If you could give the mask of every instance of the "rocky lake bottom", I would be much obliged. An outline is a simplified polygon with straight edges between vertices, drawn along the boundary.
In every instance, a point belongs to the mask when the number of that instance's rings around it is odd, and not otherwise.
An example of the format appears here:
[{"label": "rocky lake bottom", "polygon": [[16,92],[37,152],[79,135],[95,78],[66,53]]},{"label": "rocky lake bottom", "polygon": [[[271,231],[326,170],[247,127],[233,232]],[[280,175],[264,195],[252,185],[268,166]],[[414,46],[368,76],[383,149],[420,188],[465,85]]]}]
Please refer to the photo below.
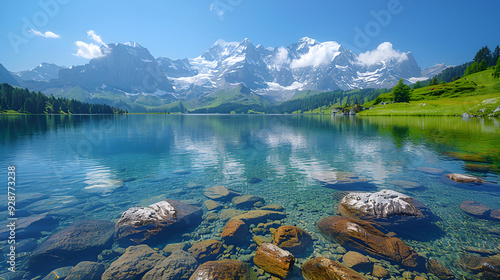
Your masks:
[{"label": "rocky lake bottom", "polygon": [[[310,123],[281,122],[278,128],[264,124],[235,131],[226,119],[207,130],[192,129],[184,131],[178,122],[167,128],[155,119],[159,132],[146,125],[144,136],[130,128],[144,125],[144,119],[137,123],[116,122],[112,132],[90,142],[92,149],[83,155],[59,157],[68,146],[78,149],[80,133],[67,128],[22,137],[13,142],[3,142],[2,148],[18,152],[10,158],[16,165],[19,188],[16,194],[16,272],[9,272],[9,230],[2,226],[1,279],[126,279],[334,279],[334,274],[349,279],[498,279],[500,275],[500,191],[497,158],[500,154],[487,144],[483,151],[463,150],[459,144],[442,141],[421,142],[400,135],[371,134],[373,128],[353,129],[367,124],[333,121],[334,136],[324,132],[329,129],[310,128]],[[77,129],[90,131],[101,124],[90,122]],[[9,213],[2,210],[0,219],[7,221]],[[334,144],[327,141],[336,136]],[[128,140],[127,134],[137,135]],[[1,164],[9,162],[9,156]]]}]

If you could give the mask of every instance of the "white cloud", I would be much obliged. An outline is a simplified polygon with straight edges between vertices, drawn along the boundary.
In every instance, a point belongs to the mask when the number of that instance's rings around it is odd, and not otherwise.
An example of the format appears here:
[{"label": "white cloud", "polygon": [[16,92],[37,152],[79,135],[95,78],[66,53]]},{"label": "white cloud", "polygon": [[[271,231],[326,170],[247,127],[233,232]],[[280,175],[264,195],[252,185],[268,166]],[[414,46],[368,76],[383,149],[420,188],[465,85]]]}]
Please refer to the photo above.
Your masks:
[{"label": "white cloud", "polygon": [[78,49],[76,54],[73,55],[78,56],[88,59],[92,59],[102,57],[106,55],[108,50],[108,46],[102,41],[101,36],[97,35],[93,30],[88,30],[87,33],[88,38],[94,41],[97,44],[91,43],[86,43],[82,41],[76,41],[75,43]]},{"label": "white cloud", "polygon": [[37,36],[43,37],[46,38],[60,38],[60,36],[50,31],[45,31],[47,32],[43,33],[42,32],[32,29],[28,31]]},{"label": "white cloud", "polygon": [[390,59],[397,59],[401,61],[408,59],[407,54],[398,51],[393,49],[393,45],[389,42],[384,42],[379,45],[376,49],[372,51],[368,51],[364,53],[360,53],[358,59],[361,64],[368,66]]},{"label": "white cloud", "polygon": [[325,42],[314,46],[309,49],[309,52],[303,55],[299,58],[294,60],[290,63],[291,68],[299,68],[313,66],[318,66],[327,64],[333,60],[340,52],[339,51],[340,46],[337,42],[329,41],[330,42]]},{"label": "white cloud", "polygon": [[107,45],[102,41],[101,36],[97,35],[94,30],[88,30],[87,33],[88,38],[93,40],[94,41],[99,45]]},{"label": "white cloud", "polygon": [[288,51],[286,48],[282,47],[281,47],[277,49],[277,51],[276,55],[273,60],[274,60],[275,65],[279,66],[286,65],[290,63],[290,59],[288,57]]},{"label": "white cloud", "polygon": [[98,58],[104,56],[103,52],[102,54],[100,46],[98,46],[92,43],[88,44],[84,42],[80,41],[76,41],[75,43],[78,48],[78,50],[76,54],[73,55],[78,56],[88,59]]}]

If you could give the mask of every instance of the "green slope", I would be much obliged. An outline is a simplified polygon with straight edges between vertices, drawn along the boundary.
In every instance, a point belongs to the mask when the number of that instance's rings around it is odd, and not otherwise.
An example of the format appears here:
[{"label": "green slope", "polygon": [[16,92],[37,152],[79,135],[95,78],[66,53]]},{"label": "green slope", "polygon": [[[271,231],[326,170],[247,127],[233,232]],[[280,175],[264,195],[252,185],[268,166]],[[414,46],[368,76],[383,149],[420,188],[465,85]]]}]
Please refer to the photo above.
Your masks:
[{"label": "green slope", "polygon": [[[424,87],[416,90],[412,90],[412,95],[409,103],[396,103],[384,105],[375,105],[375,100],[365,103],[364,107],[373,107],[372,109],[361,112],[360,115],[372,116],[381,115],[417,115],[440,116],[457,116],[466,113],[473,115],[490,115],[500,104],[500,79],[493,78],[492,74],[493,70],[489,69],[462,78],[450,83]],[[392,99],[392,93],[380,94],[376,101],[381,101],[390,102]],[[498,111],[495,115],[500,115]]]}]

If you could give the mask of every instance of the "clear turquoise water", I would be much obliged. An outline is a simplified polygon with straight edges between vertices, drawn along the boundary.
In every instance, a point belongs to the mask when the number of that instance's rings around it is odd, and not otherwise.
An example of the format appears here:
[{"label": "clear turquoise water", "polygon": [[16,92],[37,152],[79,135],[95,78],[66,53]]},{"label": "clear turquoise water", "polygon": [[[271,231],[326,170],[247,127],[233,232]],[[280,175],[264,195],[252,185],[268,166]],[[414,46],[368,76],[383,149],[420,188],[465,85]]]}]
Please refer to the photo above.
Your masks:
[{"label": "clear turquoise water", "polygon": [[[452,186],[441,181],[440,177],[419,171],[417,167],[431,167],[443,169],[448,172],[473,174],[495,182],[500,181],[500,176],[492,172],[477,173],[464,170],[464,161],[443,155],[447,151],[464,151],[470,153],[481,153],[487,157],[489,166],[500,167],[500,130],[498,121],[473,119],[466,121],[459,118],[359,118],[321,116],[203,115],[130,115],[125,116],[0,116],[0,173],[6,178],[8,165],[16,165],[18,199],[29,193],[43,193],[50,197],[17,212],[22,215],[58,210],[56,214],[61,223],[58,230],[82,218],[103,219],[117,221],[123,211],[135,205],[145,206],[163,199],[204,201],[203,188],[218,185],[224,185],[240,192],[264,197],[267,204],[274,203],[284,206],[288,215],[286,222],[306,229],[316,237],[315,246],[320,249],[325,241],[319,235],[315,226],[318,220],[334,213],[336,189],[323,186],[317,179],[318,172],[346,172],[371,179],[370,190],[393,189],[415,197],[427,204],[441,220],[437,225],[446,233],[438,238],[425,240],[403,239],[418,251],[440,260],[458,273],[453,263],[460,255],[462,246],[492,249],[498,246],[500,236],[491,233],[491,229],[500,230],[500,223],[474,218],[463,213],[458,207],[463,200],[479,201],[494,209],[500,209],[500,187],[471,189]],[[389,182],[396,180],[419,182],[424,187],[417,189],[403,189]],[[225,224],[219,222],[204,238],[215,236]],[[250,184],[249,180],[254,177],[262,179],[260,183]],[[7,216],[5,206],[0,213],[3,221]]]}]

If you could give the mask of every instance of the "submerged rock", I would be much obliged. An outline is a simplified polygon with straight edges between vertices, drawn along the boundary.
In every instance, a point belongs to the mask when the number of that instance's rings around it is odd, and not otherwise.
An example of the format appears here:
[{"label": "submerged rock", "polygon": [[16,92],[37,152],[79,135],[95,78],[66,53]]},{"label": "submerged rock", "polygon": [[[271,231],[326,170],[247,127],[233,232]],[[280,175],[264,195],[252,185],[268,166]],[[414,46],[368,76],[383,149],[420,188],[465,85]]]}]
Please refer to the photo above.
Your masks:
[{"label": "submerged rock", "polygon": [[340,202],[337,207],[338,212],[341,216],[361,219],[370,221],[375,220],[378,222],[384,222],[390,224],[397,224],[402,222],[424,218],[430,214],[430,210],[427,206],[416,199],[398,192],[390,190],[383,190],[375,193],[348,193]]},{"label": "submerged rock", "polygon": [[432,260],[427,261],[426,266],[425,264],[427,271],[437,276],[438,278],[443,280],[448,279],[454,279],[455,277],[453,273],[448,269],[442,265],[436,260],[434,259],[430,259]]},{"label": "submerged rock", "polygon": [[177,250],[168,257],[162,261],[158,263],[155,267],[145,274],[142,280],[167,280],[188,279],[193,273],[196,270],[198,263],[195,258],[191,253],[181,250]]},{"label": "submerged rock", "polygon": [[265,200],[263,198],[251,195],[241,195],[243,196],[238,196],[234,197],[231,201],[237,208],[253,208],[256,203],[260,202],[264,204],[265,202]]},{"label": "submerged rock", "polygon": [[266,205],[259,208],[261,210],[268,210],[281,212],[284,211],[284,207],[280,205],[272,204],[268,205]]},{"label": "submerged rock", "polygon": [[246,239],[248,232],[248,227],[243,221],[236,219],[232,220],[230,220],[225,226],[222,232],[221,236],[224,241],[224,243],[229,244],[235,245],[242,244]]},{"label": "submerged rock", "polygon": [[70,272],[73,267],[71,266],[65,266],[67,267],[62,267],[54,270],[52,271],[43,278],[42,280],[50,280],[65,279],[67,275],[68,276]]},{"label": "submerged rock", "polygon": [[362,280],[367,279],[352,269],[348,268],[333,260],[321,257],[317,257],[305,263],[301,268],[304,279],[309,280],[316,280],[339,279]]},{"label": "submerged rock", "polygon": [[465,201],[460,204],[460,209],[466,213],[470,215],[484,218],[488,216],[490,213],[492,209],[489,207],[478,202],[472,201]]},{"label": "submerged rock", "polygon": [[220,253],[221,253],[222,243],[221,241],[215,240],[204,240],[206,241],[201,241],[194,244],[188,251],[191,252],[199,263],[203,263],[207,261],[215,260]]},{"label": "submerged rock", "polygon": [[302,229],[294,226],[284,225],[286,226],[281,226],[274,232],[273,237],[273,243],[281,248],[291,252],[294,254],[300,254],[304,252],[312,243],[312,239],[311,235]]},{"label": "submerged rock", "polygon": [[373,227],[371,223],[362,220],[345,217],[335,216],[322,219],[318,224],[319,231],[328,238],[337,242],[342,245],[347,246],[400,263],[409,267],[416,267],[422,262],[421,258],[416,252],[400,239],[395,237],[389,237]]},{"label": "submerged rock", "polygon": [[203,264],[198,267],[198,268],[188,280],[219,280],[223,279],[246,280],[256,280],[257,278],[254,272],[249,265],[243,262],[235,260],[225,259],[226,260],[214,261],[210,261]]},{"label": "submerged rock", "polygon": [[[382,279],[387,277],[389,274],[389,272],[384,267],[374,264],[376,265],[373,265],[372,275],[375,277],[382,278]],[[417,278],[413,279],[416,280],[416,279]]]},{"label": "submerged rock", "polygon": [[292,272],[295,261],[295,257],[291,253],[287,251],[282,249],[275,245],[270,243],[263,243],[258,249],[254,257],[253,261],[258,267],[271,274],[276,275],[282,278],[286,278]]},{"label": "submerged rock", "polygon": [[140,279],[148,271],[154,267],[164,259],[164,257],[146,245],[140,245],[136,246],[131,246],[127,248],[125,253],[122,256],[112,263],[102,276],[102,280],[114,280],[118,279],[123,280],[131,280]]},{"label": "submerged rock", "polygon": [[457,264],[463,269],[469,272],[474,274],[477,278],[475,279],[500,279],[500,260],[495,258],[480,257],[469,255],[462,255]]},{"label": "submerged rock", "polygon": [[355,188],[355,187],[363,189],[366,188],[371,180],[369,178],[357,176],[357,175],[348,172],[330,171],[317,171],[312,174],[313,179],[318,181],[323,184],[336,188],[348,187],[351,189]]},{"label": "submerged rock", "polygon": [[371,261],[365,256],[357,252],[353,251],[348,251],[342,258],[343,263],[347,266],[354,269],[366,268],[371,265]]},{"label": "submerged rock", "polygon": [[207,209],[209,211],[215,210],[219,210],[219,209],[223,208],[223,205],[220,203],[213,200],[206,200],[204,203],[204,205]]},{"label": "submerged rock", "polygon": [[[60,223],[50,215],[46,213],[43,214],[35,215],[24,218],[18,219],[16,222],[16,226],[15,230],[17,238],[21,238],[22,239],[41,236],[41,231],[49,231],[57,227],[57,225]],[[6,240],[10,233],[10,228],[5,225],[1,227],[0,234],[0,239]]]},{"label": "submerged rock", "polygon": [[115,226],[115,235],[119,243],[126,244],[138,244],[157,239],[163,238],[177,232],[183,231],[188,227],[200,222],[203,212],[201,208],[195,206],[189,205],[170,199],[153,204],[148,207],[133,207],[123,213],[120,219]]},{"label": "submerged rock", "polygon": [[84,261],[79,263],[70,270],[68,276],[64,280],[100,280],[102,275],[105,271],[104,266],[105,265],[95,262]]},{"label": "submerged rock", "polygon": [[75,263],[82,260],[97,260],[97,255],[103,250],[108,248],[112,245],[114,229],[112,222],[101,220],[87,220],[76,222],[69,227],[58,232],[52,235],[32,252],[28,261],[29,267],[33,270],[45,269],[63,264],[67,262]]},{"label": "submerged rock", "polygon": [[252,224],[256,224],[265,222],[269,219],[270,220],[278,220],[282,219],[286,217],[286,214],[281,212],[265,210],[252,210],[237,216],[236,216],[231,219],[237,219],[241,220],[247,224],[248,225]]},{"label": "submerged rock", "polygon": [[186,250],[189,244],[188,242],[181,242],[179,243],[175,243],[167,244],[162,251],[167,256],[168,256],[174,252],[180,250]]},{"label": "submerged rock", "polygon": [[451,174],[445,174],[445,178],[446,177],[456,182],[461,183],[484,183],[484,181],[482,178],[470,175],[464,174],[458,174],[455,173]]},{"label": "submerged rock", "polygon": [[238,195],[237,193],[229,190],[226,187],[222,186],[215,186],[213,187],[208,188],[204,191],[204,195],[209,198],[213,200],[222,201],[228,201],[232,199],[233,197]]}]

